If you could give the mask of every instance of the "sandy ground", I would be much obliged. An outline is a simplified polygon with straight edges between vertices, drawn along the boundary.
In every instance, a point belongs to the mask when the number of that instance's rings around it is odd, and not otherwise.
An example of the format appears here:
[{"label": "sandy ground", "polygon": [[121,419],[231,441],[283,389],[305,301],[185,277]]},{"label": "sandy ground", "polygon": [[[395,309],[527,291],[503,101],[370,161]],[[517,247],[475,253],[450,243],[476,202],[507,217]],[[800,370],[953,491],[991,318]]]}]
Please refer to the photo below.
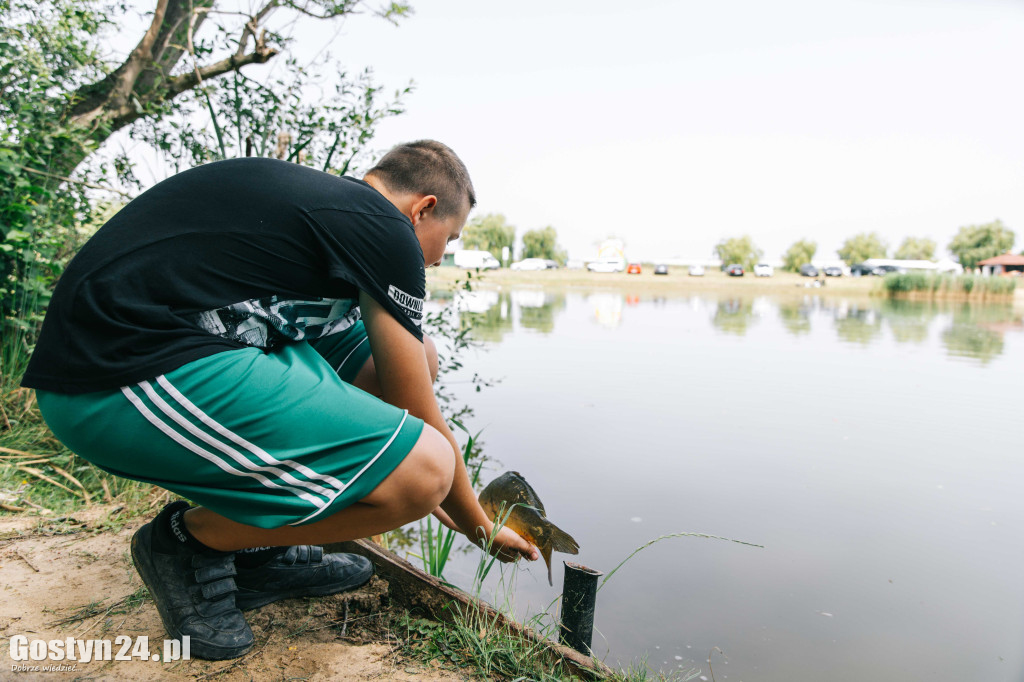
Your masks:
[{"label": "sandy ground", "polygon": [[[11,661],[10,639],[18,635],[45,640],[73,638],[111,640],[115,654],[121,647],[113,643],[117,636],[148,636],[151,653],[161,652],[166,635],[151,599],[123,601],[143,587],[128,554],[129,539],[143,521],[132,522],[116,531],[97,529],[108,508],[96,507],[76,514],[64,524],[39,527],[39,517],[7,517],[0,519],[0,680],[207,680],[235,681],[252,680],[460,680],[465,678],[444,671],[399,659],[376,615],[387,605],[387,583],[376,578],[358,591],[312,600],[286,600],[246,614],[257,641],[251,653],[234,661],[211,662],[199,660],[168,662],[147,660],[115,661]],[[43,672],[42,666],[63,664],[71,670]],[[38,671],[14,669],[25,666],[40,666]]]}]

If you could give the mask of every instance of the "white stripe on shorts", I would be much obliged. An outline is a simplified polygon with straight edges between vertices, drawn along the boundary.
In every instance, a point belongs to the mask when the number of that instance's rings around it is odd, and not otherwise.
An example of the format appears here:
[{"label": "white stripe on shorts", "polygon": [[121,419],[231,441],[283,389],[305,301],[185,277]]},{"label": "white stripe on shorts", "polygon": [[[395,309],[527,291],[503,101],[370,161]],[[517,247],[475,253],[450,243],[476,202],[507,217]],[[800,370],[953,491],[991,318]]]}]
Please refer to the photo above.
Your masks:
[{"label": "white stripe on shorts", "polygon": [[[158,418],[132,391],[128,386],[120,388],[122,392],[132,404],[146,419],[178,444],[212,463],[223,471],[237,476],[253,478],[259,481],[266,487],[285,490],[289,491],[316,507],[320,512],[330,504],[319,499],[307,492],[290,486],[281,485],[259,473],[247,471],[239,471],[226,462],[220,457],[185,438]],[[332,493],[332,501],[336,494]]]},{"label": "white stripe on shorts", "polygon": [[200,440],[227,455],[236,463],[252,471],[259,471],[273,474],[283,481],[296,486],[305,488],[312,492],[329,498],[334,492],[315,483],[298,479],[288,472],[275,466],[263,466],[256,464],[249,460],[240,452],[203,431],[186,419],[170,406],[163,398],[159,396],[148,381],[144,381],[138,384],[154,404],[166,415],[181,427]]},{"label": "white stripe on shorts", "polygon": [[364,337],[355,347],[353,347],[341,362],[335,369],[335,373],[340,373],[342,369],[357,349],[364,343],[368,340],[368,337]]},{"label": "white stripe on shorts", "polygon": [[408,410],[404,410],[402,419],[389,439],[375,456],[346,484],[343,489],[329,499],[326,505],[313,513],[302,519],[289,525],[298,525],[306,522],[315,517],[332,504],[335,498],[351,485],[371,466],[377,461],[393,442],[401,430],[409,415]]},{"label": "white stripe on shorts", "polygon": [[[340,493],[346,485],[334,477],[326,474],[321,474],[300,463],[288,459],[278,460],[265,451],[218,423],[190,401],[162,375],[156,378],[158,384],[165,389],[172,398],[204,424],[225,438],[244,448],[255,455],[264,463],[274,466],[285,466],[301,474],[311,481],[318,481]],[[323,494],[333,494],[328,491]]]}]

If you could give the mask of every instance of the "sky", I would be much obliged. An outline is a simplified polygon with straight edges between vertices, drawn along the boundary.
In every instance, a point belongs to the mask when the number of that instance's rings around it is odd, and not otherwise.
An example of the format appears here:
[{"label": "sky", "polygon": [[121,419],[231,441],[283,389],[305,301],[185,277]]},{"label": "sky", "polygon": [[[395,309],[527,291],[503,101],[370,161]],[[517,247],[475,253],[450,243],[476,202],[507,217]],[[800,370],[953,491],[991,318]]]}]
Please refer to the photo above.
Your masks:
[{"label": "sky", "polygon": [[496,3],[483,0],[413,0],[413,15],[394,25],[370,16],[352,17],[339,26],[307,23],[294,26],[300,60],[326,48],[352,71],[371,65],[379,82],[391,91],[413,82],[416,90],[405,99],[406,114],[382,122],[373,144],[380,150],[412,139],[435,138],[451,146],[471,170],[479,202],[474,215],[502,212],[519,233],[552,225],[572,258],[594,257],[600,240],[612,235],[623,239],[629,259],[709,258],[721,239],[749,234],[771,262],[795,241],[806,237],[818,243],[817,260],[832,258],[845,239],[859,232],[878,231],[894,249],[906,236],[929,237],[938,242],[940,257],[959,226],[1000,220],[1018,234],[1015,251],[1024,248],[1024,90],[1024,2],[1007,0],[658,1],[654,0]]}]

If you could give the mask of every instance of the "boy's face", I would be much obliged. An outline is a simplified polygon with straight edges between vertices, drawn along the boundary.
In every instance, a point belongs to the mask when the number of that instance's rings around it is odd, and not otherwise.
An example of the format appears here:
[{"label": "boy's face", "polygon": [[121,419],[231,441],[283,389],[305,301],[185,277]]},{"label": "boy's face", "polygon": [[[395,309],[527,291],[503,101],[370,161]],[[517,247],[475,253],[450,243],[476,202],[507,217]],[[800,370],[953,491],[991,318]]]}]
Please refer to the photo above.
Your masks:
[{"label": "boy's face", "polygon": [[427,267],[439,265],[443,256],[448,243],[458,239],[468,216],[468,211],[453,214],[442,220],[438,220],[431,210],[425,212],[416,223],[415,231],[424,255],[424,263]]}]

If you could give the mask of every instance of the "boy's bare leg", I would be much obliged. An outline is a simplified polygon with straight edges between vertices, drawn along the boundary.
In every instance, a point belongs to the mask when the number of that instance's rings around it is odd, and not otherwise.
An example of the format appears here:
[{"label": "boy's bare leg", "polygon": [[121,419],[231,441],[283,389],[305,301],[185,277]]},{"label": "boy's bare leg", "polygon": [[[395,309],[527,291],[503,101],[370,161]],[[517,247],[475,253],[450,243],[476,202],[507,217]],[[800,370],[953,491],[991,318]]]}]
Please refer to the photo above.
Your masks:
[{"label": "boy's bare leg", "polygon": [[362,500],[324,519],[304,525],[265,529],[238,523],[202,507],[191,508],[184,514],[185,524],[191,534],[203,544],[215,550],[230,551],[254,547],[312,544],[321,545],[326,543],[363,538],[388,531],[425,516],[438,507],[451,488],[455,467],[451,446],[447,439],[431,426],[424,424],[424,428],[414,448],[388,477]]}]

